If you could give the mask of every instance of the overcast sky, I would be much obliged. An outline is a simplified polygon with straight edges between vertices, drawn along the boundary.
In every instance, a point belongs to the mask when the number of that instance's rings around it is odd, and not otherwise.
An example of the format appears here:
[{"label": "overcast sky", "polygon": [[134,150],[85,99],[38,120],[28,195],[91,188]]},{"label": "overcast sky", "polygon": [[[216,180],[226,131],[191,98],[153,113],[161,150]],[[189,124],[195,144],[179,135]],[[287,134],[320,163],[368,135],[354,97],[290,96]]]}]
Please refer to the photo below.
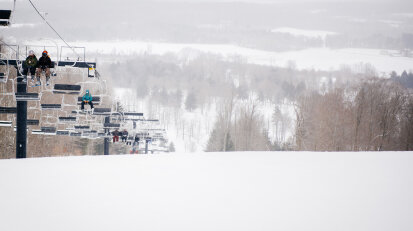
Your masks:
[{"label": "overcast sky", "polygon": [[[250,40],[262,40],[265,31],[281,27],[290,27],[309,30],[324,30],[354,36],[369,36],[374,34],[395,35],[402,33],[413,33],[412,24],[413,0],[104,0],[32,0],[40,12],[45,12],[47,20],[68,40],[75,40],[130,39],[145,39],[152,40],[196,42],[202,41],[215,42],[233,42],[236,38],[250,34]],[[20,39],[27,37],[56,37],[53,31],[48,28],[33,8],[28,0],[18,0],[12,22],[14,26],[10,30],[0,29],[0,36],[13,36]],[[11,9],[13,5],[13,0],[0,0],[0,9]],[[217,30],[224,25],[227,35]],[[274,4],[269,5],[253,4],[258,2]]]}]

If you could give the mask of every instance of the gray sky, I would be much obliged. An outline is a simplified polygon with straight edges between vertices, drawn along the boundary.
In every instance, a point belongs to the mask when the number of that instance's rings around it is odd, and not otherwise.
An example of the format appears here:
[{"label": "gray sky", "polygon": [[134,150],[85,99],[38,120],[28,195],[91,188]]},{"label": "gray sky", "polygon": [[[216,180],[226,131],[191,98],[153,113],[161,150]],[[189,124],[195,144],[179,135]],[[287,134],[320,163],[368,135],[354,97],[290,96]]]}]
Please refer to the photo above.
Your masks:
[{"label": "gray sky", "polygon": [[[352,36],[372,36],[376,34],[383,34],[389,36],[404,33],[412,33],[412,22],[410,16],[413,12],[413,1],[409,0],[237,0],[159,0],[155,1],[143,0],[112,0],[108,1],[96,0],[32,0],[40,12],[47,12],[47,19],[63,36],[69,40],[137,39],[150,40],[158,40],[176,42],[196,42],[229,43],[236,41],[240,43],[267,43],[272,39],[270,34],[264,34],[272,29],[280,27],[290,27],[309,30],[322,30],[331,31]],[[18,0],[13,23],[20,25],[0,33],[20,38],[29,36],[34,37],[56,37],[31,6],[28,0]],[[13,0],[0,0],[0,6],[7,9],[12,7]],[[257,4],[257,1],[269,3],[275,3],[269,5]],[[224,25],[225,31],[220,31]]]}]

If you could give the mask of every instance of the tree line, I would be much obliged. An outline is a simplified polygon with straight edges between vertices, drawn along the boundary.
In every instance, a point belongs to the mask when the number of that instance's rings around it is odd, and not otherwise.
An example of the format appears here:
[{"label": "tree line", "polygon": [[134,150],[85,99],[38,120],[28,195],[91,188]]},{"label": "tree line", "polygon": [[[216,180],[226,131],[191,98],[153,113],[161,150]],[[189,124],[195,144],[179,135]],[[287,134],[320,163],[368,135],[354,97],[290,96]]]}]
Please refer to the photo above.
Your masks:
[{"label": "tree line", "polygon": [[296,125],[295,138],[296,150],[317,151],[372,151],[395,150],[405,151],[413,150],[413,97],[407,89],[392,81],[384,79],[372,78],[363,81],[359,84],[348,87],[336,88],[324,94],[317,92],[310,92],[300,97],[296,103]]}]

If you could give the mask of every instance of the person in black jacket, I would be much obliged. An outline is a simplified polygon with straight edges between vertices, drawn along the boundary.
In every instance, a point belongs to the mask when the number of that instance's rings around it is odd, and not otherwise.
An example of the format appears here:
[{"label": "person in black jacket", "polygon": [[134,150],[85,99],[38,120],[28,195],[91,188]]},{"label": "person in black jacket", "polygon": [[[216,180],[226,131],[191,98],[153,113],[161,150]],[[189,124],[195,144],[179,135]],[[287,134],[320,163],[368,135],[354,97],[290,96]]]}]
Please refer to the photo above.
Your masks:
[{"label": "person in black jacket", "polygon": [[35,55],[33,50],[29,50],[29,55],[23,63],[23,73],[24,77],[23,82],[27,82],[27,75],[30,74],[31,74],[31,78],[33,82],[34,81],[35,71],[37,66],[37,62],[38,62],[37,58]]},{"label": "person in black jacket", "polygon": [[139,143],[140,139],[138,134],[136,134],[134,139],[134,143],[133,146],[139,146]]},{"label": "person in black jacket", "polygon": [[40,58],[39,59],[37,63],[36,75],[37,79],[37,85],[41,85],[40,78],[41,73],[44,71],[46,76],[46,85],[49,85],[50,83],[49,81],[50,77],[50,68],[54,67],[53,66],[53,64],[49,56],[48,57],[48,53],[45,49],[42,53],[42,57]]}]

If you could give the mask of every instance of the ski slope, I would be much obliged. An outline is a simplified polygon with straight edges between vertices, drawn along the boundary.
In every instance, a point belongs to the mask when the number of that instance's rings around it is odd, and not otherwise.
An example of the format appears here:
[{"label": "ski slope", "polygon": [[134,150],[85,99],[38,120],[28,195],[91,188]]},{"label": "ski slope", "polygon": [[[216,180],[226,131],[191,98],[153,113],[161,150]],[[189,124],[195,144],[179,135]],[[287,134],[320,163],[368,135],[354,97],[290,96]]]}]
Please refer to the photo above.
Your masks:
[{"label": "ski slope", "polygon": [[388,231],[392,230],[405,231],[413,230],[413,167],[413,152],[326,153],[296,152],[235,152],[225,153],[97,156],[45,158],[14,160],[0,160],[0,230],[15,231],[81,231],[85,230],[114,231],[163,231],[167,230],[188,231],[232,230],[237,231],[297,230],[338,231]]}]

